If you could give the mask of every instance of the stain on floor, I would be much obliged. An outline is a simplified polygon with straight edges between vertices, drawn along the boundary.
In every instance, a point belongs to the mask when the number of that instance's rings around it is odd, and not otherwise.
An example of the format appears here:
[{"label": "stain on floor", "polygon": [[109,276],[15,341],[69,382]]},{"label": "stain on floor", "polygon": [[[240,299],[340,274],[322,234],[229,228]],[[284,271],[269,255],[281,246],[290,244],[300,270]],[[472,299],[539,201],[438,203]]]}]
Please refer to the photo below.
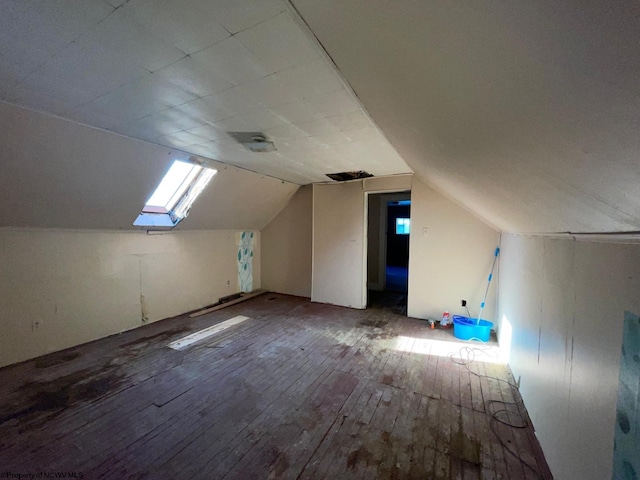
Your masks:
[{"label": "stain on floor", "polygon": [[188,326],[181,326],[173,329],[162,331],[153,335],[140,337],[134,340],[127,343],[122,344],[119,348],[124,348],[148,343],[152,341],[161,341],[169,338],[181,333],[188,332],[191,330]]},{"label": "stain on floor", "polygon": [[81,355],[77,352],[64,351],[43,356],[35,359],[34,362],[35,367],[41,369],[68,362],[77,358]]},{"label": "stain on floor", "polygon": [[118,373],[118,369],[111,367],[95,369],[83,369],[75,372],[52,380],[40,381],[27,381],[17,389],[22,401],[19,407],[8,413],[0,416],[0,424],[14,420],[15,421],[27,422],[44,413],[47,417],[40,419],[44,422],[61,412],[66,408],[77,403],[91,401],[99,398],[114,390],[119,386],[124,375]]}]

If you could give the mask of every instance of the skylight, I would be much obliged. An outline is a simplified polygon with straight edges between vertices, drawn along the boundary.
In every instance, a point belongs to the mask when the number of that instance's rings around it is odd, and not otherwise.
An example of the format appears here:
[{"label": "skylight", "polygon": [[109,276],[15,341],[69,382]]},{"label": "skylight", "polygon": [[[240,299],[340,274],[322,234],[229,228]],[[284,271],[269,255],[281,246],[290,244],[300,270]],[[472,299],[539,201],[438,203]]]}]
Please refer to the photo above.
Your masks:
[{"label": "skylight", "polygon": [[180,161],[175,161],[154,192],[144,206],[165,207],[168,211],[176,204],[182,194],[183,195],[189,184],[202,168],[200,166]]},{"label": "skylight", "polygon": [[134,222],[134,226],[167,228],[172,228],[187,216],[192,205],[196,198],[204,189],[213,176],[218,172],[214,169],[206,168],[194,163],[175,160],[156,189],[147,201],[138,217]]}]

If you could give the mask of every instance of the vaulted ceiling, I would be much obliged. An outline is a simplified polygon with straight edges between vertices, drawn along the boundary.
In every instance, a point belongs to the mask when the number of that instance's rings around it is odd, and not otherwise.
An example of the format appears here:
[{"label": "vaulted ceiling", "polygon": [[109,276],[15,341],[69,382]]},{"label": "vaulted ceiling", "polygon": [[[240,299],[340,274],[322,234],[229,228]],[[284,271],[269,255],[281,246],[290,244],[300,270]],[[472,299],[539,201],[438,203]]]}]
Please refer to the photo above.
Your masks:
[{"label": "vaulted ceiling", "polygon": [[[286,2],[279,0],[58,0],[51,2],[36,0],[14,0],[3,3],[0,19],[0,98],[7,102],[50,113],[85,124],[234,165],[299,184],[328,180],[325,173],[363,169],[378,175],[412,171],[373,124],[315,40],[301,29]],[[277,152],[251,153],[230,136],[228,132],[263,132],[276,146]]]},{"label": "vaulted ceiling", "polygon": [[[636,2],[558,2],[537,0],[517,2],[426,2],[411,0],[58,0],[11,0],[4,3],[0,23],[0,100],[134,138],[215,160],[297,184],[326,180],[325,173],[365,169],[376,175],[414,172],[423,180],[501,230],[513,232],[608,231],[640,231],[640,44],[640,5]],[[228,132],[262,132],[277,145],[274,153],[251,153],[236,142]],[[116,179],[123,177],[123,158],[95,167],[101,176]],[[155,170],[147,163],[154,181],[168,165],[165,157]],[[148,192],[127,195],[138,204]],[[292,192],[287,187],[280,195],[286,197]]]},{"label": "vaulted ceiling", "polygon": [[600,2],[558,2],[553,0],[432,2],[413,0],[291,0],[384,133],[417,175],[501,230],[513,232],[640,231],[640,9],[638,1]]}]

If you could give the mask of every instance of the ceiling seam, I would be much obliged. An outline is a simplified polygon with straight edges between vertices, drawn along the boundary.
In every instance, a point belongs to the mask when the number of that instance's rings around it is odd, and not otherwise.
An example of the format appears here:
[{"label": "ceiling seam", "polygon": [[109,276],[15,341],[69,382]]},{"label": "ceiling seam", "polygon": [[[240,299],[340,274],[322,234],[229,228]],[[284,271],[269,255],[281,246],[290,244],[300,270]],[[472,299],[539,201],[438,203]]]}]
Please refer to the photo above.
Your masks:
[{"label": "ceiling seam", "polygon": [[333,58],[313,31],[293,2],[293,0],[284,0],[289,8],[290,13],[303,32],[313,41],[323,54],[325,61],[329,61],[332,66],[334,71],[338,76],[346,91],[349,93],[376,130],[404,163],[410,168],[410,172],[399,172],[402,173],[415,173],[412,168],[400,154],[396,148],[388,138],[385,133],[381,130],[351,85],[341,72]]},{"label": "ceiling seam", "polygon": [[203,155],[196,155],[178,148],[171,147],[146,140],[132,137],[100,127],[89,125],[51,113],[20,105],[0,100],[0,103],[25,110],[40,114],[91,129],[119,136],[120,137],[161,147],[173,151],[179,152],[188,156],[193,155],[200,157],[204,159],[222,164],[226,166],[253,173],[265,177],[271,178],[282,182],[300,186],[305,185],[300,183],[293,182],[282,178],[256,171],[243,167],[228,163],[222,160],[207,157]]}]

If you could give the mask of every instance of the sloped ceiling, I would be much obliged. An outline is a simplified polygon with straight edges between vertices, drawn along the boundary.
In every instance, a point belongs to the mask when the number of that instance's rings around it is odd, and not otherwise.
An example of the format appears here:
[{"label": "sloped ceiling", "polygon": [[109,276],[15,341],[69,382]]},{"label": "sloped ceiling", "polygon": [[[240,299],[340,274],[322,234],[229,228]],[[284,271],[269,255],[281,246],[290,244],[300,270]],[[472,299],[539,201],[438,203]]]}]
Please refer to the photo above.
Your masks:
[{"label": "sloped ceiling", "polygon": [[[363,170],[379,175],[412,171],[370,120],[313,37],[301,28],[289,4],[282,0],[11,0],[2,3],[0,22],[0,100],[53,114],[84,124],[209,158],[298,184],[327,180],[324,174],[338,171]],[[229,136],[229,132],[264,132],[275,144],[277,152],[255,154],[248,151]],[[109,175],[116,179],[121,174],[114,170]]]},{"label": "sloped ceiling", "polygon": [[492,2],[488,1],[437,2],[410,0],[291,0],[383,132],[418,176],[505,232],[640,231],[640,32],[640,3],[633,1],[609,2],[539,1]]},{"label": "sloped ceiling", "polygon": [[[117,230],[137,229],[132,224],[146,201],[174,160],[187,160],[190,155],[185,152],[160,146],[89,127],[51,116],[0,103],[0,189],[2,200],[0,204],[0,227],[24,227]],[[261,230],[286,204],[298,187],[294,184],[232,166],[206,160],[206,165],[219,171],[195,203],[188,217],[181,222],[176,229],[236,229]]]},{"label": "sloped ceiling", "polygon": [[[44,112],[179,151],[194,154],[297,184],[326,180],[325,173],[362,169],[380,175],[414,171],[419,177],[499,229],[511,232],[599,232],[640,230],[640,26],[640,4],[633,2],[474,1],[430,2],[411,0],[172,0],[10,0],[3,3],[0,18],[0,100]],[[106,199],[113,183],[123,204],[117,219],[102,224],[104,229],[124,224],[125,201],[134,213],[167,168],[167,159],[136,163],[137,174],[128,177],[127,164],[138,160],[131,157],[114,160],[107,155],[98,169],[80,176]],[[277,152],[253,154],[230,139],[229,131],[262,131],[276,144]],[[38,163],[47,159],[33,157],[27,166],[6,157],[11,140],[0,131],[0,160],[20,174],[20,186],[38,178]],[[76,170],[46,169],[54,199]],[[31,198],[13,185],[14,204],[53,211],[57,204],[39,205],[35,186]],[[68,197],[65,206],[86,204],[86,220],[98,212],[100,204],[81,195]],[[104,152],[120,152],[123,136],[110,141],[99,134]],[[203,197],[191,213],[219,211]],[[194,228],[220,223],[189,219]],[[56,140],[52,131],[39,131],[40,138]],[[39,212],[35,226],[47,223]]]}]

